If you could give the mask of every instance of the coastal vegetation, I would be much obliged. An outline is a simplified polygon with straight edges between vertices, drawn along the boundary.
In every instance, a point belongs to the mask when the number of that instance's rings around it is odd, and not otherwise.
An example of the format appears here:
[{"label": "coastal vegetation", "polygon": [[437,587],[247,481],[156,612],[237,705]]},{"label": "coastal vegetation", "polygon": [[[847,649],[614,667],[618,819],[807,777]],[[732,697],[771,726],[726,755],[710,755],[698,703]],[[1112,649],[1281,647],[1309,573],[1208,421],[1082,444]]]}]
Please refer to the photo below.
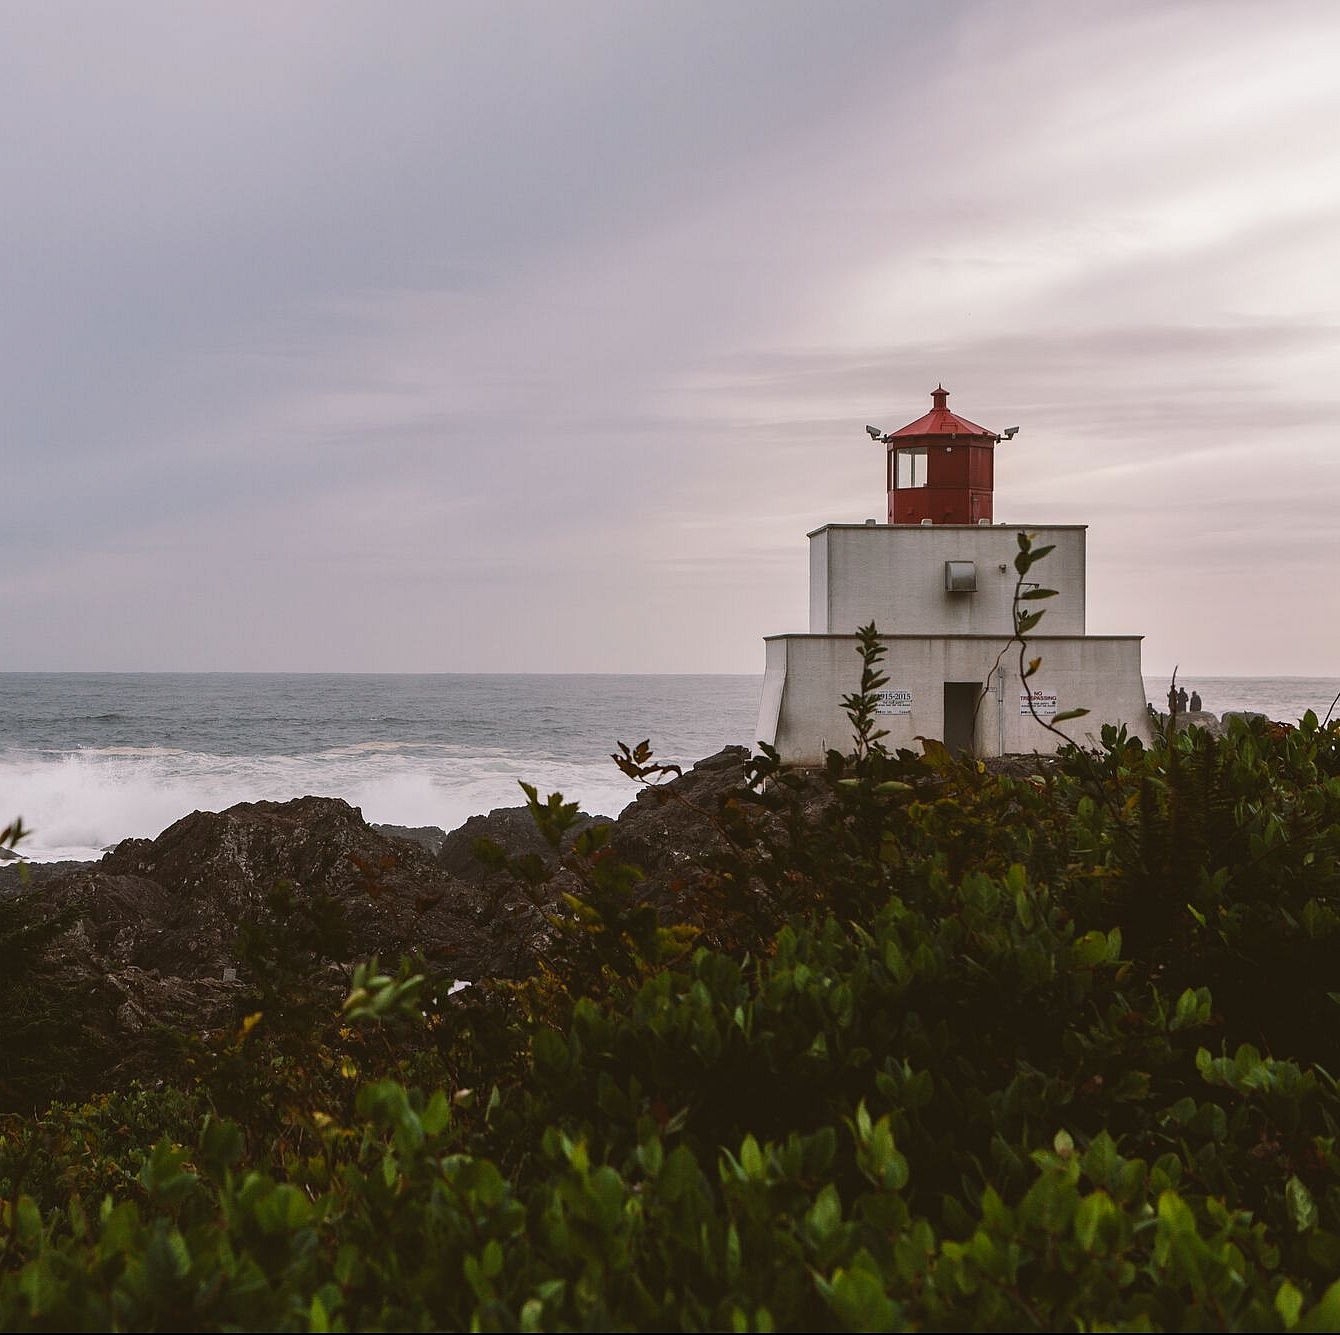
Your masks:
[{"label": "coastal vegetation", "polygon": [[[550,859],[481,843],[478,855],[513,878],[550,921],[546,943],[528,976],[452,990],[450,972],[426,958],[352,966],[358,943],[338,904],[267,886],[271,911],[241,929],[242,983],[227,1022],[205,1032],[155,1031],[153,1065],[124,1080],[100,1064],[51,1075],[81,1050],[62,978],[27,941],[24,903],[0,901],[6,1032],[0,1081],[0,1326],[6,1329],[1337,1329],[1340,1325],[1340,878],[1340,727],[1235,719],[1222,739],[1194,728],[1142,742],[1111,728],[1092,746],[991,765],[926,743],[923,755],[883,748],[871,700],[879,681],[879,644],[866,638],[862,687],[847,700],[856,742],[818,774],[787,771],[767,749],[745,762],[738,786],[706,803],[646,746],[619,748],[618,764],[714,837],[659,893],[614,850],[610,825],[581,826],[575,803],[526,792]],[[389,893],[366,867],[369,900]]]}]

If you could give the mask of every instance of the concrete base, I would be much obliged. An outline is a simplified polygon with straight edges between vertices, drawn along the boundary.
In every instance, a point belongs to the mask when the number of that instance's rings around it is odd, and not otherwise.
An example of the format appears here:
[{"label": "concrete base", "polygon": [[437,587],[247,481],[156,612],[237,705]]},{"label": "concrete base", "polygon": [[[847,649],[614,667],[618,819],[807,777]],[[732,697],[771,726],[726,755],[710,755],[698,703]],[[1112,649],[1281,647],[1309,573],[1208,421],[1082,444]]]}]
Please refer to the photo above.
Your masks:
[{"label": "concrete base", "polygon": [[[880,636],[887,653],[881,665],[888,679],[877,722],[888,734],[883,740],[886,747],[919,749],[918,737],[934,738],[981,756],[1055,751],[1065,744],[1036,721],[1023,697],[1018,646],[1004,636],[974,635],[906,636]],[[784,761],[795,764],[820,764],[827,749],[849,750],[851,726],[842,709],[842,696],[859,689],[858,639],[852,634],[769,636],[757,738],[776,747]],[[1141,673],[1139,636],[1042,635],[1030,637],[1026,658],[1041,657],[1041,667],[1027,683],[1036,711],[1044,717],[1076,708],[1088,708],[1088,715],[1057,725],[1071,741],[1095,746],[1103,724],[1125,724],[1132,735],[1151,740]]]}]

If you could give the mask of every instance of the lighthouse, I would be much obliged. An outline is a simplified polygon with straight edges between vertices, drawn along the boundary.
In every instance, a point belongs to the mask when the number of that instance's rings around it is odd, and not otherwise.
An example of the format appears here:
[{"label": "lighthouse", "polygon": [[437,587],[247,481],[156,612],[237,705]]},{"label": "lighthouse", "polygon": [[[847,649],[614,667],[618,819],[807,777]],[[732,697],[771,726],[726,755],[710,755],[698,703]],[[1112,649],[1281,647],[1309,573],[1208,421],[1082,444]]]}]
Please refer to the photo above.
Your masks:
[{"label": "lighthouse", "polygon": [[[957,752],[986,756],[1056,750],[1063,742],[1041,722],[1075,708],[1089,711],[1064,729],[1076,743],[1095,744],[1103,724],[1125,725],[1130,734],[1148,740],[1148,720],[1140,668],[1141,636],[1086,634],[1086,524],[1001,523],[994,519],[994,450],[1019,430],[991,431],[948,409],[948,391],[940,383],[932,393],[932,410],[890,434],[868,425],[866,432],[886,449],[887,522],[828,523],[810,533],[809,631],[767,636],[765,675],[757,735],[791,764],[820,764],[827,749],[845,749],[850,728],[840,701],[859,686],[858,627],[874,622],[886,651],[883,667],[889,681],[876,703],[887,746],[916,748],[921,737],[938,739]],[[1046,617],[1028,637],[1028,658],[1041,658],[1037,672],[1025,679],[1013,635],[1019,534],[1031,534],[1034,546],[1054,548],[1029,575],[1058,594],[1045,602]]]}]

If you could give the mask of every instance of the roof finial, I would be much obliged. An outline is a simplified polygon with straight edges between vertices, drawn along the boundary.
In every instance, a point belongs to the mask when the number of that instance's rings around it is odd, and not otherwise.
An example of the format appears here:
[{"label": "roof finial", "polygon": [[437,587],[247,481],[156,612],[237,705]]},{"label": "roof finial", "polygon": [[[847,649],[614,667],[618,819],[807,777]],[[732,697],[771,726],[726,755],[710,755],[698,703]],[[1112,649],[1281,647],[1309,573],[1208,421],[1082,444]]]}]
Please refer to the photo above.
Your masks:
[{"label": "roof finial", "polygon": [[948,393],[940,382],[932,395],[934,409],[946,409]]}]

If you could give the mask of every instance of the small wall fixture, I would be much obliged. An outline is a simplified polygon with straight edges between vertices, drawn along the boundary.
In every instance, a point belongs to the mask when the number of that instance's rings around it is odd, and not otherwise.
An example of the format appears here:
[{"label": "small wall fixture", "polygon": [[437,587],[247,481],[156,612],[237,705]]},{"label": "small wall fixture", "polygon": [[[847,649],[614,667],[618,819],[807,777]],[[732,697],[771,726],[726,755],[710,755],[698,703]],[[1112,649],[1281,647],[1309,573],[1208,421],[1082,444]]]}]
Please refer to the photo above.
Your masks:
[{"label": "small wall fixture", "polygon": [[958,593],[975,592],[977,587],[976,580],[976,569],[974,561],[950,560],[945,562],[945,588],[947,592]]}]

